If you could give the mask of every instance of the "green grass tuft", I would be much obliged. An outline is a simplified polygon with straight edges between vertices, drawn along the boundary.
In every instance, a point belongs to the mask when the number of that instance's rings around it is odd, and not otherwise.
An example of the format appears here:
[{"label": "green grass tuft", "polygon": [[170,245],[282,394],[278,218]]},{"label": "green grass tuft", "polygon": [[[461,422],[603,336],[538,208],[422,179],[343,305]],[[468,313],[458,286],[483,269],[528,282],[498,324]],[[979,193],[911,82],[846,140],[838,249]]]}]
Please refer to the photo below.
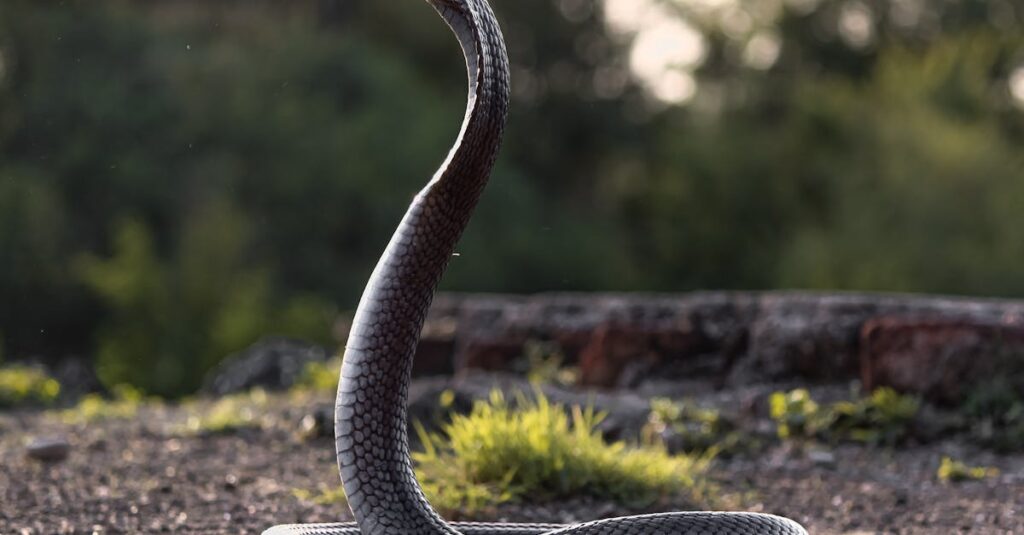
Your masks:
[{"label": "green grass tuft", "polygon": [[651,411],[641,433],[645,443],[662,442],[672,451],[681,451],[689,453],[713,452],[718,456],[726,456],[742,451],[749,451],[760,446],[760,439],[738,429],[734,422],[723,416],[718,409],[701,407],[692,400],[674,401],[668,398],[655,398],[650,401]]},{"label": "green grass tuft", "polygon": [[301,501],[306,501],[320,505],[326,505],[340,503],[347,503],[347,498],[341,486],[329,489],[322,489],[319,491],[311,491],[307,489],[296,488],[292,489],[292,495],[297,499]]},{"label": "green grass tuft", "polygon": [[803,437],[813,437],[825,424],[820,407],[811,397],[807,389],[796,389],[789,392],[774,392],[769,399],[771,417],[776,423],[778,437],[783,439]]},{"label": "green grass tuft", "polygon": [[83,396],[74,407],[59,412],[60,419],[66,424],[83,424],[102,420],[134,418],[144,401],[144,396],[140,391],[126,384],[113,387],[113,397],[108,399],[99,394],[93,393]]},{"label": "green grass tuft", "polygon": [[938,479],[944,482],[957,482],[975,480],[982,480],[991,477],[996,477],[999,473],[997,469],[991,467],[975,466],[969,466],[962,462],[953,459],[949,457],[943,457],[937,472]]},{"label": "green grass tuft", "polygon": [[547,342],[536,340],[528,340],[524,346],[524,355],[527,366],[526,375],[529,382],[533,384],[555,384],[563,386],[571,386],[579,382],[579,368],[564,365],[565,356],[557,342]]},{"label": "green grass tuft", "polygon": [[1004,377],[997,377],[971,391],[961,409],[962,414],[968,418],[970,423],[969,435],[974,440],[1001,453],[1020,451],[1024,448],[1024,401],[1018,388]]},{"label": "green grass tuft", "polygon": [[308,362],[304,367],[299,379],[291,389],[294,391],[336,392],[338,387],[342,362],[342,357],[338,356],[323,362]]},{"label": "green grass tuft", "polygon": [[875,389],[869,396],[851,401],[840,401],[823,407],[813,400],[806,389],[798,389],[788,392],[774,392],[770,399],[770,415],[776,423],[778,436],[783,439],[792,438],[801,439],[820,438],[830,440],[848,440],[872,444],[894,445],[905,438],[920,407],[920,400],[915,397],[900,394],[889,388]]},{"label": "green grass tuft", "polygon": [[207,407],[189,416],[185,428],[186,432],[194,434],[216,434],[231,433],[247,429],[259,429],[263,426],[262,416],[268,403],[268,395],[263,389],[255,388],[246,393],[232,395],[220,398]]},{"label": "green grass tuft", "polygon": [[26,405],[49,405],[55,401],[60,392],[60,383],[41,370],[26,366],[12,365],[0,368],[0,408],[5,408]]},{"label": "green grass tuft", "polygon": [[829,408],[829,431],[836,437],[871,444],[895,445],[905,437],[920,407],[920,400],[914,396],[902,395],[890,388],[875,389],[868,397],[853,401],[843,401],[832,404]]},{"label": "green grass tuft", "polygon": [[417,475],[432,503],[446,511],[474,511],[507,501],[529,498],[554,499],[583,495],[614,500],[632,506],[648,505],[659,498],[686,493],[696,496],[710,457],[671,456],[659,444],[629,447],[623,442],[607,443],[596,428],[602,417],[591,410],[573,406],[570,417],[562,406],[552,404],[540,393],[534,402],[520,396],[518,409],[511,408],[501,393],[495,391],[488,402],[477,402],[469,415],[457,415],[437,434],[428,434],[418,427],[425,450],[414,454]]}]

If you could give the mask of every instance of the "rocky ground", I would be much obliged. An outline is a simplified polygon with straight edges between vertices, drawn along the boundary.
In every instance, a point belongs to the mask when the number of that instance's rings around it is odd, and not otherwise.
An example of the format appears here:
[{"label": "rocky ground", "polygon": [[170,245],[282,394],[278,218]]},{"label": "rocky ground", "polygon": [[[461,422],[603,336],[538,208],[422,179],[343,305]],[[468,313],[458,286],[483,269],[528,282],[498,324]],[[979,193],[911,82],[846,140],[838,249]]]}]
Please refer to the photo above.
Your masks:
[{"label": "rocky ground", "polygon": [[[266,413],[257,426],[220,434],[197,433],[187,428],[188,417],[211,402],[183,406],[145,405],[134,417],[81,424],[65,424],[53,412],[15,411],[0,414],[0,534],[20,534],[176,532],[189,533],[257,533],[275,523],[339,521],[348,517],[343,504],[317,504],[301,496],[337,486],[331,438],[303,438],[299,430],[304,416],[330,404],[330,399],[275,395],[260,410]],[[912,533],[1024,533],[1024,455],[997,455],[961,440],[950,439],[890,449],[843,445],[808,450],[779,442],[756,454],[716,460],[710,475],[716,493],[709,507],[773,512],[797,519],[815,534]],[[490,515],[501,520],[568,522],[635,512],[613,504],[581,500],[563,503],[509,504]],[[977,482],[943,483],[935,475],[943,455],[999,469],[999,474]],[[27,443],[46,437],[63,438],[69,445],[64,460],[42,461],[28,457]],[[758,396],[756,392],[710,393],[706,395],[732,403]],[[663,503],[657,510],[694,507],[686,503]],[[55,457],[63,456],[58,446]]]}]

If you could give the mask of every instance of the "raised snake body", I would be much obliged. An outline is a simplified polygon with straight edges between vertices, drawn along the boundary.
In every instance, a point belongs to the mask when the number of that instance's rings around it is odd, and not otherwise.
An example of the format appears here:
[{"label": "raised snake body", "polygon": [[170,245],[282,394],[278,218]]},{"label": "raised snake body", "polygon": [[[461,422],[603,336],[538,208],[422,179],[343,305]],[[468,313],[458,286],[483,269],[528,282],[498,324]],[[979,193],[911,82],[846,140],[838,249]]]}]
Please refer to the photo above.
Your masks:
[{"label": "raised snake body", "polygon": [[428,0],[454,32],[465,54],[469,76],[469,95],[465,119],[455,145],[431,181],[417,194],[372,274],[357,309],[346,347],[337,398],[335,421],[337,460],[346,495],[356,522],[278,526],[266,531],[265,535],[534,535],[546,534],[615,535],[667,534],[690,535],[790,535],[807,534],[797,523],[776,516],[750,513],[675,512],[608,519],[574,525],[447,523],[430,506],[417,483],[409,456],[406,422],[407,395],[415,347],[436,286],[482,192],[499,149],[509,102],[508,60],[501,31],[487,0]]}]

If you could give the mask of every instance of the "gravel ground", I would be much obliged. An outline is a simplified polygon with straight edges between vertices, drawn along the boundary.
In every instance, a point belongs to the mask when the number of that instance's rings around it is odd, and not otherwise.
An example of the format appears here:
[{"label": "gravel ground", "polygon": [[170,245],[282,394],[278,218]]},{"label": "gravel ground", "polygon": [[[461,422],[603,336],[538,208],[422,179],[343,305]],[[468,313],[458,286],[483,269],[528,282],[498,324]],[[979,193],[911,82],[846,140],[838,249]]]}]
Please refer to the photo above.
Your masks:
[{"label": "gravel ground", "polygon": [[[348,517],[344,506],[317,504],[297,498],[295,490],[324,490],[338,485],[330,438],[303,441],[296,431],[298,423],[314,402],[297,402],[283,396],[272,398],[263,428],[218,435],[198,435],[181,430],[189,414],[181,407],[146,407],[132,420],[110,420],[85,426],[66,426],[51,414],[35,411],[0,412],[0,534],[128,533],[149,532],[213,533],[258,533],[274,523],[339,521]],[[715,461],[711,476],[719,491],[713,507],[771,512],[789,516],[803,523],[812,534],[921,533],[1024,534],[1024,455],[1000,456],[955,441],[890,450],[844,445],[818,456],[782,444],[757,457]],[[503,506],[493,519],[568,522],[635,512],[607,503],[578,500],[560,503]],[[943,455],[1000,469],[1000,475],[981,481],[945,485],[936,479],[935,471]],[[71,446],[65,461],[46,463],[26,458],[26,444],[34,438],[65,437]],[[687,504],[664,503],[657,510],[670,510]]]}]

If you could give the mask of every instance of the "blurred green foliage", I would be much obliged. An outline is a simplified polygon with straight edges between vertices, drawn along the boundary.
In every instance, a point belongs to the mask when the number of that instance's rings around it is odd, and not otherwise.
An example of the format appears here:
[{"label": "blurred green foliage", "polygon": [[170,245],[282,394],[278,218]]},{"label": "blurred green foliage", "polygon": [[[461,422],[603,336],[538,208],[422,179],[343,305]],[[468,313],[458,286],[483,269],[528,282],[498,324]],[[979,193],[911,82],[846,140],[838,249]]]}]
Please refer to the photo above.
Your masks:
[{"label": "blurred green foliage", "polygon": [[783,439],[810,439],[819,438],[831,441],[847,440],[876,445],[894,446],[907,437],[921,404],[919,399],[910,395],[902,395],[887,386],[873,390],[869,395],[852,400],[839,401],[822,406],[815,401],[806,389],[797,389],[787,392],[775,392],[770,397],[770,416],[775,421],[778,436]]},{"label": "blurred green foliage", "polygon": [[819,431],[827,425],[827,417],[824,417],[818,403],[812,399],[808,390],[804,389],[795,389],[788,392],[777,391],[772,394],[769,399],[770,415],[775,422],[778,436],[783,439],[792,438],[807,438],[815,436]]},{"label": "blurred green foliage", "polygon": [[715,408],[702,407],[692,400],[673,401],[669,398],[653,398],[650,402],[651,409],[647,421],[641,429],[641,438],[644,443],[662,443],[672,452],[678,451],[690,454],[712,453],[719,458],[730,456],[737,453],[755,451],[764,445],[759,437],[739,429],[736,423]]},{"label": "blurred green foliage", "polygon": [[341,356],[335,356],[325,362],[315,361],[306,363],[299,378],[297,384],[293,386],[293,390],[299,392],[303,391],[322,392],[332,394],[337,392],[343,360]]},{"label": "blurred green foliage", "polygon": [[998,476],[1000,471],[992,467],[978,466],[970,466],[961,461],[945,456],[941,460],[939,468],[937,470],[936,475],[939,480],[945,482],[957,482],[982,480]]},{"label": "blurred green foliage", "polygon": [[1024,399],[1018,386],[1006,380],[1013,375],[998,375],[986,384],[978,386],[970,392],[960,410],[966,416],[970,426],[969,433],[972,438],[982,444],[1002,453],[1020,451],[1024,446]]},{"label": "blurred green foliage", "polygon": [[246,266],[243,255],[247,242],[245,221],[228,207],[217,206],[197,214],[188,224],[174,257],[165,265],[155,255],[152,237],[140,222],[128,220],[121,223],[116,233],[114,255],[107,260],[88,256],[79,259],[77,271],[88,286],[104,301],[111,313],[111,319],[99,329],[96,362],[98,376],[107,384],[131,383],[157,395],[172,396],[195,390],[202,375],[224,356],[245,346],[266,332],[323,340],[329,336],[330,315],[328,306],[316,299],[295,297],[279,306],[272,301],[269,273]]},{"label": "blurred green foliage", "polygon": [[853,401],[840,401],[830,405],[831,419],[829,430],[834,436],[870,444],[882,444],[893,446],[906,437],[910,427],[920,408],[921,400],[911,395],[903,395],[890,388],[883,387],[873,390],[869,396]]},{"label": "blurred green foliage", "polygon": [[[405,205],[445,155],[461,121],[466,89],[456,44],[424,2],[354,2],[331,0],[264,2],[137,1],[48,3],[14,0],[0,4],[0,329],[7,358],[95,355],[99,374],[108,385],[130,382],[153,394],[179,395],[195,389],[208,367],[263,335],[286,334],[328,342],[335,307],[350,310]],[[1024,226],[1018,223],[1024,196],[1023,113],[1008,88],[1024,61],[1024,5],[1015,0],[926,3],[912,17],[883,1],[724,2],[730,18],[685,0],[665,2],[704,34],[706,54],[692,74],[699,90],[688,106],[658,106],[629,75],[631,37],[607,30],[599,2],[493,0],[508,39],[514,76],[512,113],[498,169],[443,284],[446,289],[499,291],[748,289],[790,287],[1023,295]],[[751,67],[743,52],[764,35],[776,36],[778,56],[772,64]],[[869,13],[869,39],[850,39],[844,16]],[[746,29],[722,21],[748,20]]]},{"label": "blurred green foliage", "polygon": [[572,387],[578,383],[579,370],[577,366],[565,366],[565,356],[558,342],[531,339],[524,342],[523,351],[524,363],[526,367],[525,374],[529,382],[534,385],[553,384],[565,387]]},{"label": "blurred green foliage", "polygon": [[60,385],[58,381],[49,376],[43,371],[32,367],[16,365],[0,367],[0,408],[14,407],[21,405],[30,405],[49,404],[55,401],[60,392]]},{"label": "blurred green foliage", "polygon": [[264,425],[265,414],[269,399],[266,391],[257,388],[247,392],[225,396],[211,402],[199,402],[193,401],[189,416],[183,431],[189,434],[228,434],[247,429],[258,429]]},{"label": "blurred green foliage", "polygon": [[141,391],[127,384],[120,384],[111,388],[111,395],[107,397],[97,393],[90,393],[83,396],[73,407],[59,411],[59,417],[63,423],[78,425],[82,425],[97,421],[116,419],[133,419],[145,402],[154,400],[147,400]]}]

